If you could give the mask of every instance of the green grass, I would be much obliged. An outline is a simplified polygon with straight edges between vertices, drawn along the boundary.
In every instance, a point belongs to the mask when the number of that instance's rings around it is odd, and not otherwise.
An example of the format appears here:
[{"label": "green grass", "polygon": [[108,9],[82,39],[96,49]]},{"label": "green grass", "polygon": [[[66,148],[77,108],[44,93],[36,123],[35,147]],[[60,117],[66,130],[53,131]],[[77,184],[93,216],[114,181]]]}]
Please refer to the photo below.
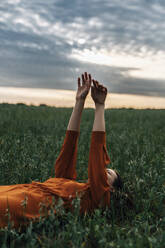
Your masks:
[{"label": "green grass", "polygon": [[[135,207],[133,210],[127,212],[125,216],[120,216],[121,213],[117,211],[104,211],[98,210],[91,216],[80,217],[78,213],[79,209],[79,200],[75,200],[75,213],[64,213],[60,206],[56,206],[59,213],[55,216],[52,214],[48,217],[36,223],[31,223],[28,228],[21,230],[12,230],[10,226],[6,229],[0,231],[0,247],[71,247],[115,247],[136,248],[147,247],[152,248],[165,247],[165,110],[141,110],[123,109],[115,110],[106,110],[105,116],[106,120],[107,142],[108,151],[111,158],[111,167],[117,169],[122,176],[128,191],[132,194]],[[54,172],[53,166],[62,145],[67,125],[72,109],[48,107],[46,106],[35,107],[35,106],[0,104],[0,185],[5,185],[21,183],[30,183],[33,179],[42,182],[48,179]],[[94,115],[94,110],[90,109],[85,109],[83,113],[79,143],[77,167],[78,177],[79,182],[87,180],[87,165],[89,152],[90,138]]]}]

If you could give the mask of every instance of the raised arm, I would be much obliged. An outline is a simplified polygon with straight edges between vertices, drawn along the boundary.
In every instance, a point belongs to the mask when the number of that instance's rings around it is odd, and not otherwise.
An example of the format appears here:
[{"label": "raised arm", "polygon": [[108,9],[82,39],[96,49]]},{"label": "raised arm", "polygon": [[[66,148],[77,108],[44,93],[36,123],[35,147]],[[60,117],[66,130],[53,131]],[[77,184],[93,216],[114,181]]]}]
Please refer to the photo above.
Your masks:
[{"label": "raised arm", "polygon": [[93,101],[94,99],[95,107],[95,117],[93,127],[93,131],[104,131],[105,133],[105,124],[104,113],[104,109],[105,101],[107,93],[107,88],[97,82],[98,81],[93,80],[93,86],[91,88],[91,94]]},{"label": "raised arm", "polygon": [[97,81],[93,80],[93,85],[91,88],[91,95],[95,103],[95,115],[92,134],[91,139],[90,151],[89,155],[88,174],[89,179],[90,183],[91,192],[93,201],[95,202],[96,206],[103,200],[103,201],[106,205],[110,203],[109,199],[110,195],[109,190],[109,185],[107,181],[106,165],[110,163],[110,159],[107,152],[106,145],[105,123],[104,114],[104,106],[107,93],[107,89],[104,86],[100,85]]},{"label": "raised arm", "polygon": [[82,76],[82,82],[79,77],[78,80],[78,87],[76,97],[76,102],[71,115],[67,129],[64,142],[61,149],[60,153],[56,161],[55,166],[55,176],[57,177],[71,179],[76,179],[76,169],[77,151],[78,139],[80,128],[80,123],[81,119],[82,111],[83,110],[86,97],[90,89],[91,83],[91,76],[86,73],[85,72]]},{"label": "raised arm", "polygon": [[83,110],[86,97],[88,95],[91,85],[91,77],[90,73],[89,76],[86,71],[83,75],[82,73],[82,83],[79,77],[78,80],[78,87],[76,97],[76,101],[75,106],[74,108],[71,116],[69,122],[67,129],[67,130],[71,130],[78,131],[80,130],[80,126],[82,111]]}]

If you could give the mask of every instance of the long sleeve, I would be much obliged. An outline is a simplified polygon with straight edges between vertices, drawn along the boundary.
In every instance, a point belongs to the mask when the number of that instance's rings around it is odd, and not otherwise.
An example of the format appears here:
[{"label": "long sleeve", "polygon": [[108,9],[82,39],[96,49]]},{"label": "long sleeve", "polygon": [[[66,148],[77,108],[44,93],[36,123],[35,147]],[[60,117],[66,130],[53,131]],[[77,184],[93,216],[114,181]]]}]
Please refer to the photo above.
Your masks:
[{"label": "long sleeve", "polygon": [[77,153],[77,149],[79,132],[77,131],[67,130],[66,133],[63,145],[62,146],[60,153],[55,163],[55,176],[59,178],[64,178],[76,180],[76,169]]},{"label": "long sleeve", "polygon": [[91,192],[92,199],[96,205],[103,201],[105,205],[109,204],[110,198],[110,193],[109,186],[107,182],[106,165],[110,164],[110,159],[107,152],[106,145],[106,135],[104,131],[93,131],[92,133],[89,157],[88,168],[88,175],[90,184]]}]

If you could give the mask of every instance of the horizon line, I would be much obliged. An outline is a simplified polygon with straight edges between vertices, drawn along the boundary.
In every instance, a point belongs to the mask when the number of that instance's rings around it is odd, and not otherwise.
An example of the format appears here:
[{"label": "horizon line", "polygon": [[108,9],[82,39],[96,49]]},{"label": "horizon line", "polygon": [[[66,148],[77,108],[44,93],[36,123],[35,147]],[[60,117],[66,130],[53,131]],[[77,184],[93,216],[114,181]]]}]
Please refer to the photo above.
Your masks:
[{"label": "horizon line", "polygon": [[[36,89],[43,90],[50,90],[65,91],[71,91],[75,92],[76,90],[77,89],[73,90],[75,89],[70,89],[54,88],[38,87],[34,87],[20,86],[22,87],[18,86],[0,86],[0,89],[4,88],[7,89],[5,88],[16,89],[27,89],[38,90]],[[147,94],[140,93],[136,93],[120,92],[113,92],[109,91],[108,94],[113,94],[126,95],[137,96],[152,97],[161,98],[165,98],[165,94],[164,96],[151,94],[145,95]]]},{"label": "horizon line", "polygon": [[[75,102],[76,90],[57,89],[41,88],[36,88],[14,87],[0,87],[0,103],[23,103],[29,105],[36,105],[45,104],[49,106],[62,107],[73,107]],[[105,108],[123,108],[146,109],[165,109],[165,98],[161,97],[144,95],[130,94],[108,93],[105,105]],[[89,93],[86,100],[85,105],[86,109],[88,107],[94,108],[94,103]]]}]

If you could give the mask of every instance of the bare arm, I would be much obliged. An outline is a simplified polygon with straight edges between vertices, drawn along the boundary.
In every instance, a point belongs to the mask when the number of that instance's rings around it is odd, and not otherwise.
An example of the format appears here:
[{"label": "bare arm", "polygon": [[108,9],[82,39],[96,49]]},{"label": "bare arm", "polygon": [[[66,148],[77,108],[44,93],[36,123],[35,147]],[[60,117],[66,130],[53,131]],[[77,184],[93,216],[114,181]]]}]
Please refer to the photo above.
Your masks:
[{"label": "bare arm", "polygon": [[104,109],[105,101],[107,93],[107,88],[97,82],[98,81],[93,80],[93,84],[92,88],[91,95],[95,103],[95,117],[93,125],[93,131],[104,131],[105,133],[105,126]]},{"label": "bare arm", "polygon": [[76,102],[71,115],[68,125],[67,130],[71,130],[78,131],[80,130],[80,125],[82,113],[84,106],[85,100],[76,100]]},{"label": "bare arm", "polygon": [[79,131],[80,129],[80,125],[82,113],[83,110],[86,97],[88,95],[91,85],[91,77],[90,73],[89,75],[85,72],[83,76],[82,74],[82,84],[80,78],[78,78],[78,87],[76,97],[76,101],[75,106],[71,115],[68,125],[67,130]]},{"label": "bare arm", "polygon": [[95,107],[95,116],[93,126],[93,131],[104,131],[105,133],[105,126],[104,111],[104,105],[102,104],[103,105],[99,104],[96,104]]},{"label": "bare arm", "polygon": [[94,99],[95,107],[95,116],[94,120],[92,133],[91,138],[91,142],[89,155],[88,170],[88,176],[90,184],[90,189],[93,202],[96,207],[101,206],[109,206],[110,200],[110,194],[109,185],[107,181],[106,164],[107,166],[110,162],[106,147],[105,121],[104,116],[104,105],[107,93],[107,88],[102,85],[97,82],[98,81],[93,80],[93,85],[91,88],[91,94],[93,101]]},{"label": "bare arm", "polygon": [[85,99],[89,91],[91,84],[91,76],[86,73],[82,76],[82,85],[79,77],[78,80],[78,87],[76,97],[76,103],[70,118],[65,137],[60,153],[55,163],[55,174],[57,178],[65,178],[73,180],[77,179],[76,178],[76,170],[77,150],[78,140],[80,125],[81,117],[84,106]]}]

